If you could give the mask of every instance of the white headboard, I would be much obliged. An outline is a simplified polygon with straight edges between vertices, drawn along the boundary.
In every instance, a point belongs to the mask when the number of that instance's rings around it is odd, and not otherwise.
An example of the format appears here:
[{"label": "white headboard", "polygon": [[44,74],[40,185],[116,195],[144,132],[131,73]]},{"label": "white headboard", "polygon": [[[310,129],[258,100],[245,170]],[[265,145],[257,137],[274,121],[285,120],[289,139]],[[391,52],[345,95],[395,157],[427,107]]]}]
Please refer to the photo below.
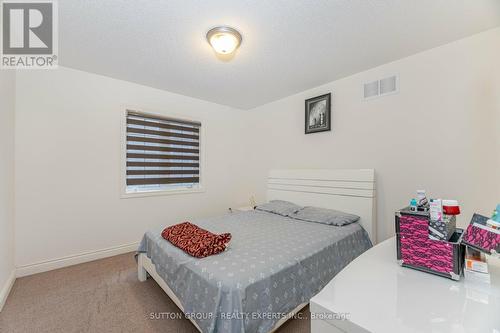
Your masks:
[{"label": "white headboard", "polygon": [[376,245],[376,210],[375,171],[371,169],[353,169],[337,170],[291,169],[289,170],[271,170],[268,177],[267,200],[284,200],[305,206],[313,206],[334,209],[361,216],[360,223],[368,233],[372,242]]}]

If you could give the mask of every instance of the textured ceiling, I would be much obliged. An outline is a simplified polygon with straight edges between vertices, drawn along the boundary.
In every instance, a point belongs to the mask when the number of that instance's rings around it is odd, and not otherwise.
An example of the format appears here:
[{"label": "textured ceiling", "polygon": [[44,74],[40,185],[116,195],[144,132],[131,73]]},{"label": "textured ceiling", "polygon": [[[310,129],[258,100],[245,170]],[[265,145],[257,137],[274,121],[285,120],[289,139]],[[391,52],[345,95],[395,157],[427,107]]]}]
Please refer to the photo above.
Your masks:
[{"label": "textured ceiling", "polygon": [[[500,22],[500,0],[260,0],[173,0],[163,1],[141,0],[59,0],[60,65],[100,74],[243,109],[249,109],[363,70],[367,69],[498,26]],[[217,58],[205,39],[206,31],[217,25],[231,25],[243,34],[243,44],[231,60]]]}]

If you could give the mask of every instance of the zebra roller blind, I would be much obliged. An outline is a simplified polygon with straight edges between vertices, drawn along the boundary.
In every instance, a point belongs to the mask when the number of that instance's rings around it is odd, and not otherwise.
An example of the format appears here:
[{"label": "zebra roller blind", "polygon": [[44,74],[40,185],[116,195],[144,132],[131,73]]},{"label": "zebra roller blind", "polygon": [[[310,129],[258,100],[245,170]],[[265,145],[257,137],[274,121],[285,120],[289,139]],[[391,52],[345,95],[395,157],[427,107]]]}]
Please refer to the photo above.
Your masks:
[{"label": "zebra roller blind", "polygon": [[126,180],[127,192],[157,191],[175,189],[194,188],[200,185],[200,133],[201,123],[157,116],[134,111],[127,111],[126,143]]}]

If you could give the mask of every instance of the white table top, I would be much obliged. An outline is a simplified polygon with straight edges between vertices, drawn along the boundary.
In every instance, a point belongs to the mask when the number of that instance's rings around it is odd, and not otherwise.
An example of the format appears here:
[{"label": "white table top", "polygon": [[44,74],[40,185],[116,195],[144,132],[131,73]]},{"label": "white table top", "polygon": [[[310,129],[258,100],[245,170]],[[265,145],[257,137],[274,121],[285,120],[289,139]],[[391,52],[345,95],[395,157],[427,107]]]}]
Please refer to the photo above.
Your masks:
[{"label": "white table top", "polygon": [[356,259],[335,277],[322,291],[311,300],[311,309],[312,313],[322,310],[335,313],[347,313],[349,322],[335,320],[337,327],[352,330],[348,328],[351,322],[372,333],[409,332],[461,333],[470,332],[500,333],[500,268],[492,267],[492,280],[491,285],[474,283],[462,280],[458,282],[445,278],[399,266],[396,261],[396,241],[394,237],[379,244]]}]

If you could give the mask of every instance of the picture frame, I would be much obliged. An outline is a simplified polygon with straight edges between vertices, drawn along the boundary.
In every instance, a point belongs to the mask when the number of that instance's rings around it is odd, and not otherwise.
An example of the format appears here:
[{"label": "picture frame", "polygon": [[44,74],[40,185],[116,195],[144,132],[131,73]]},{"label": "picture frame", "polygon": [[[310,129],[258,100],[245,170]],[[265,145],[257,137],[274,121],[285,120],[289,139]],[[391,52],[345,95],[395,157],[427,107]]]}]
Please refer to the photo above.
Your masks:
[{"label": "picture frame", "polygon": [[305,100],[305,134],[318,133],[318,132],[331,131],[331,93],[318,96]]}]

